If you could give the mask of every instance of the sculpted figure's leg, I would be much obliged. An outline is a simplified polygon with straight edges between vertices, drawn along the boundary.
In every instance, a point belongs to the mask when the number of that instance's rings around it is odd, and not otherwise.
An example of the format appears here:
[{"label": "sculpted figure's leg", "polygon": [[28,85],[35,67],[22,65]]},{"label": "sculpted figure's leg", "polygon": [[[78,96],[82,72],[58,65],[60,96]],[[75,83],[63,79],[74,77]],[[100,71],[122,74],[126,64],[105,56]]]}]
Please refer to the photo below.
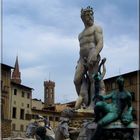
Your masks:
[{"label": "sculpted figure's leg", "polygon": [[[93,62],[93,63],[88,65],[89,74],[90,84],[90,108],[93,108],[94,105],[93,100],[92,100],[95,93],[95,89],[94,91],[95,88],[94,81],[92,77],[94,73],[95,75],[98,71],[99,64],[100,58],[100,57],[98,54],[97,61]],[[89,55],[90,57],[88,58],[93,57],[91,56],[93,55],[91,51]]]},{"label": "sculpted figure's leg", "polygon": [[84,78],[83,82],[81,87],[80,94],[83,98],[83,102],[87,107],[89,98],[88,92],[89,88],[89,81],[86,81],[88,80]]},{"label": "sculpted figure's leg", "polygon": [[106,113],[108,114],[104,116],[98,123],[98,125],[103,126],[107,125],[114,121],[118,118],[118,113],[114,113],[110,112],[111,113]]},{"label": "sculpted figure's leg", "polygon": [[104,110],[105,111],[107,107],[107,103],[103,101],[99,101],[98,103],[97,101],[95,108],[94,109],[96,114],[96,111],[99,111],[97,110],[102,111]]},{"label": "sculpted figure's leg", "polygon": [[76,90],[78,95],[80,95],[80,92],[82,81],[83,76],[85,72],[85,69],[81,61],[82,60],[79,60],[77,65],[75,74],[74,78],[74,82]]},{"label": "sculpted figure's leg", "polygon": [[107,103],[103,101],[99,101],[98,103],[97,101],[95,108],[94,107],[95,117],[95,121],[97,122],[106,114],[108,110],[107,109]]},{"label": "sculpted figure's leg", "polygon": [[[89,69],[89,73],[94,74],[92,73],[97,73],[98,71],[99,63],[101,59],[100,55],[95,53],[96,51],[96,49],[94,48],[92,48],[89,53],[88,59],[87,62],[88,60]],[[98,55],[96,57],[98,58],[94,59],[95,55]]]},{"label": "sculpted figure's leg", "polygon": [[81,87],[80,92],[80,94],[77,100],[75,105],[75,109],[79,109],[81,105],[83,102],[87,105],[88,103],[88,84],[85,78],[83,78]]},{"label": "sculpted figure's leg", "polygon": [[108,124],[114,121],[118,118],[118,114],[116,113],[109,113],[103,117],[98,123],[96,130],[95,130],[93,135],[91,139],[92,140],[100,140],[101,134],[102,136],[103,127]]}]

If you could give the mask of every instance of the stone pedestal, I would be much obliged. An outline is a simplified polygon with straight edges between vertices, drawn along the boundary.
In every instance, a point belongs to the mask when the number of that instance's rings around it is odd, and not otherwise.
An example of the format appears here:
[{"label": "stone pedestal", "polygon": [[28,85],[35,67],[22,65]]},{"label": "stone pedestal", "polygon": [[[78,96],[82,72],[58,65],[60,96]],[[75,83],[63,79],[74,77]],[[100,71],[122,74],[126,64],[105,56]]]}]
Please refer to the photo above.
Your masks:
[{"label": "stone pedestal", "polygon": [[[137,140],[135,139],[134,138],[134,130],[139,128],[138,127],[135,123],[131,122],[128,126],[124,126],[120,121],[115,121],[117,122],[112,122],[112,123],[103,128],[102,134],[100,138],[100,140]],[[92,122],[92,123],[87,124],[87,125],[82,127],[79,133],[79,135],[77,139],[78,140],[91,140],[91,138],[96,128],[97,124]]]},{"label": "stone pedestal", "polygon": [[80,129],[82,127],[83,123],[88,121],[89,122],[92,120],[94,120],[94,112],[92,110],[80,109],[76,111],[75,110],[73,117],[71,119],[70,123],[70,127],[74,127],[76,129]]},{"label": "stone pedestal", "polygon": [[[81,110],[80,111],[74,112],[74,114],[72,118],[71,119],[69,126],[69,131],[71,140],[91,140],[91,138],[97,126],[97,125],[94,121],[94,113],[91,111],[84,110],[86,111]],[[101,140],[135,140],[134,137],[134,131],[139,128],[138,127],[134,122],[130,123],[128,126],[124,126],[119,120],[117,121],[112,123],[103,128],[102,137],[101,135]]]},{"label": "stone pedestal", "polygon": [[71,140],[77,140],[78,137],[81,129],[84,125],[85,124],[90,123],[88,122],[93,122],[94,118],[94,114],[93,110],[82,109],[78,109],[80,110],[75,111],[73,116],[70,121],[69,127],[69,131]]}]

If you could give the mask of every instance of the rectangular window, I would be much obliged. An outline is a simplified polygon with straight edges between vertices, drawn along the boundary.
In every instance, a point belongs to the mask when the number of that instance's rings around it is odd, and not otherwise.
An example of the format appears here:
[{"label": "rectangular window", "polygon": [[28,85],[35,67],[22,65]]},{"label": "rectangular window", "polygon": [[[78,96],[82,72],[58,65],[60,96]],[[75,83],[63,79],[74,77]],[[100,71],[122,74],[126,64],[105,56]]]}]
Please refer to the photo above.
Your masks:
[{"label": "rectangular window", "polygon": [[29,104],[27,104],[27,108],[29,108]]},{"label": "rectangular window", "polygon": [[24,109],[20,109],[20,119],[24,120]]},{"label": "rectangular window", "polygon": [[30,96],[30,93],[27,93],[27,97],[29,100]]},{"label": "rectangular window", "polygon": [[22,97],[24,97],[24,92],[22,90]]},{"label": "rectangular window", "polygon": [[59,121],[59,117],[55,117],[55,121]]},{"label": "rectangular window", "polygon": [[35,115],[31,115],[33,116],[30,118],[35,119]]},{"label": "rectangular window", "polygon": [[14,124],[12,124],[12,130],[15,130],[16,129],[16,125]]},{"label": "rectangular window", "polygon": [[20,131],[24,131],[24,125],[20,125]]},{"label": "rectangular window", "polygon": [[13,111],[12,118],[16,118],[16,107],[13,107]]},{"label": "rectangular window", "polygon": [[53,121],[53,117],[50,116],[49,119],[49,121]]},{"label": "rectangular window", "polygon": [[14,95],[17,95],[17,89],[14,89]]}]

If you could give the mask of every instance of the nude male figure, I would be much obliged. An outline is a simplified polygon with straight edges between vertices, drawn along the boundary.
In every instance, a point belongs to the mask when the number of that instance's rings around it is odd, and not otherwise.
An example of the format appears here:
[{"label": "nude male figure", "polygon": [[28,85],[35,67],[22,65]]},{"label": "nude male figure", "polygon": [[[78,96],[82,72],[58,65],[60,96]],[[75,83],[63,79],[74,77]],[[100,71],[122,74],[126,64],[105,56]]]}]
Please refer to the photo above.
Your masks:
[{"label": "nude male figure", "polygon": [[[92,101],[92,96],[94,89],[94,84],[92,76],[93,74],[98,72],[98,65],[100,60],[100,56],[99,54],[101,51],[103,47],[103,35],[101,27],[94,24],[94,19],[93,15],[94,13],[92,8],[90,7],[85,8],[87,9],[81,9],[81,18],[84,24],[85,28],[79,35],[78,40],[79,38],[80,50],[80,57],[78,61],[74,78],[74,82],[76,90],[78,95],[80,95],[80,92],[87,92],[87,90],[90,86],[90,105]],[[84,76],[87,72],[90,80],[90,84],[88,88],[83,82]]]}]

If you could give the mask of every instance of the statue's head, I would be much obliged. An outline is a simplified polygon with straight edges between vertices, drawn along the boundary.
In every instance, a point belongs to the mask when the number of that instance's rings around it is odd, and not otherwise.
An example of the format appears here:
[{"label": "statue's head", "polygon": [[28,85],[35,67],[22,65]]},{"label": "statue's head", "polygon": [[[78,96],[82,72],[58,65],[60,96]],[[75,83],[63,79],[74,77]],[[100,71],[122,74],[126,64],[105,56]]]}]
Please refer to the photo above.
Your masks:
[{"label": "statue's head", "polygon": [[93,13],[93,8],[89,6],[88,7],[84,9],[82,7],[81,12],[81,18],[84,23],[85,24],[89,26],[93,25],[94,18],[93,17],[94,11]]},{"label": "statue's head", "polygon": [[119,76],[116,81],[117,81],[117,83],[119,87],[119,89],[122,89],[124,86],[124,78],[121,76]]}]

